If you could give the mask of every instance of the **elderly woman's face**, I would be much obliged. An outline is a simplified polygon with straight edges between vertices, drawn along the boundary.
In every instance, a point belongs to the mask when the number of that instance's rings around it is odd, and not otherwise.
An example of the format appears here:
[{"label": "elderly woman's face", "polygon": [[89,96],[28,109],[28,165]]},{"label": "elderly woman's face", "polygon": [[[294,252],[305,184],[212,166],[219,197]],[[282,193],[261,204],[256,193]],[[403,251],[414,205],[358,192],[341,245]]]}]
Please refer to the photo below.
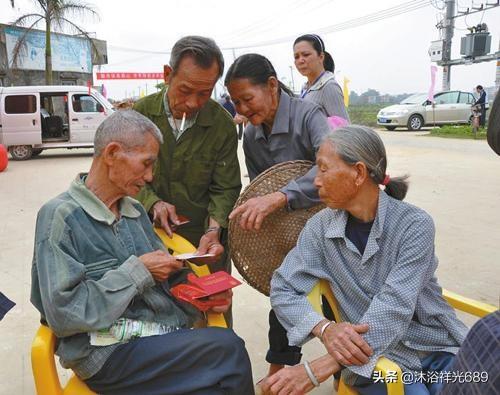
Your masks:
[{"label": "elderly woman's face", "polygon": [[344,162],[337,154],[332,143],[326,141],[321,145],[316,157],[316,161],[318,168],[317,174],[314,182],[319,192],[320,198],[328,207],[336,209],[347,209],[356,195],[358,190],[356,183],[357,172],[355,167]]},{"label": "elderly woman's face", "polygon": [[231,80],[227,87],[236,109],[237,113],[244,116],[254,125],[258,125],[267,122],[272,123],[278,105],[277,96],[277,88],[271,83],[264,85],[256,85],[251,83],[249,79],[245,78]]}]

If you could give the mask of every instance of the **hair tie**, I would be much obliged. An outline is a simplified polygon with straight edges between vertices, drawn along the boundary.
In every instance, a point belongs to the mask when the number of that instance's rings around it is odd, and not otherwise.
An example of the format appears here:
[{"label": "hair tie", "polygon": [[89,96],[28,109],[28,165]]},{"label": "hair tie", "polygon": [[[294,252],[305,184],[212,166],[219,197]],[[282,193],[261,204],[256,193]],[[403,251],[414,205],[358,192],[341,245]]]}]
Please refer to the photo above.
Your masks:
[{"label": "hair tie", "polygon": [[386,174],[381,184],[381,185],[385,186],[389,184],[390,180],[390,176],[387,174]]}]

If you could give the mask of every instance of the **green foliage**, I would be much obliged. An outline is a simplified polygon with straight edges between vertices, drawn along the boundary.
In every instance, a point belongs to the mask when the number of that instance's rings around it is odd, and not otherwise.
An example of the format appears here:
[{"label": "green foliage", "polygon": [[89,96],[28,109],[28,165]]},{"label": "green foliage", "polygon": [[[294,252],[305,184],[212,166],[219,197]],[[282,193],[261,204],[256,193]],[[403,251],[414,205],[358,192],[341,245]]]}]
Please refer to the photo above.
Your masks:
[{"label": "green foliage", "polygon": [[367,104],[365,105],[351,105],[347,108],[350,119],[352,124],[356,124],[368,126],[373,127],[377,127],[377,114],[380,109],[387,106],[387,104]]},{"label": "green foliage", "polygon": [[451,125],[445,125],[445,126],[433,128],[430,132],[430,136],[451,138],[472,139],[486,139],[487,134],[485,128],[481,128],[480,127],[475,137],[472,130],[472,126],[468,125],[453,126]]}]

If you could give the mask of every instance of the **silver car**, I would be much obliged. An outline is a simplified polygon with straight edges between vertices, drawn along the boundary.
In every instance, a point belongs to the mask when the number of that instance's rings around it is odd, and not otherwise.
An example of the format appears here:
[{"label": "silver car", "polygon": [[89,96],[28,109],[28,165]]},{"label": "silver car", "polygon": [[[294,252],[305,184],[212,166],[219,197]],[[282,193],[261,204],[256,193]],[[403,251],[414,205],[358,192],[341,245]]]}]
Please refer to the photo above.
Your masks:
[{"label": "silver car", "polygon": [[428,94],[416,94],[409,97],[404,100],[399,104],[386,107],[380,110],[377,115],[377,124],[384,127],[389,130],[394,130],[398,127],[404,127],[410,130],[415,131],[420,129],[424,126],[432,125],[453,124],[466,124],[470,122],[471,118],[471,105],[475,102],[475,98],[472,93],[460,91],[446,91],[434,95],[434,105],[427,98]]}]

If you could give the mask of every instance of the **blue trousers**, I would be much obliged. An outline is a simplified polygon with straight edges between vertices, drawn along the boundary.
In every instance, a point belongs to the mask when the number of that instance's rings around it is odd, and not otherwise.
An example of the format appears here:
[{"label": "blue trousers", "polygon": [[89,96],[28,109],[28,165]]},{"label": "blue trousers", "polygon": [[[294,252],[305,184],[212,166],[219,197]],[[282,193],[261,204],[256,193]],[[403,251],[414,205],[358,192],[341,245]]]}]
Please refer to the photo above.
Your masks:
[{"label": "blue trousers", "polygon": [[[443,352],[434,352],[422,360],[422,372],[436,372],[449,371],[455,356],[454,354]],[[353,387],[355,389],[362,395],[387,395],[386,384],[378,382],[376,384],[373,380],[358,376],[356,383]],[[434,383],[428,383],[416,382],[411,384],[404,384],[405,395],[435,395],[440,392],[444,384],[440,382]]]},{"label": "blue trousers", "polygon": [[213,328],[191,330],[185,329],[163,335],[140,338],[119,346],[113,353],[99,372],[85,381],[89,388],[100,394],[113,395],[157,395],[182,394],[203,395],[237,394],[254,395],[250,361],[243,342],[231,329]]}]

